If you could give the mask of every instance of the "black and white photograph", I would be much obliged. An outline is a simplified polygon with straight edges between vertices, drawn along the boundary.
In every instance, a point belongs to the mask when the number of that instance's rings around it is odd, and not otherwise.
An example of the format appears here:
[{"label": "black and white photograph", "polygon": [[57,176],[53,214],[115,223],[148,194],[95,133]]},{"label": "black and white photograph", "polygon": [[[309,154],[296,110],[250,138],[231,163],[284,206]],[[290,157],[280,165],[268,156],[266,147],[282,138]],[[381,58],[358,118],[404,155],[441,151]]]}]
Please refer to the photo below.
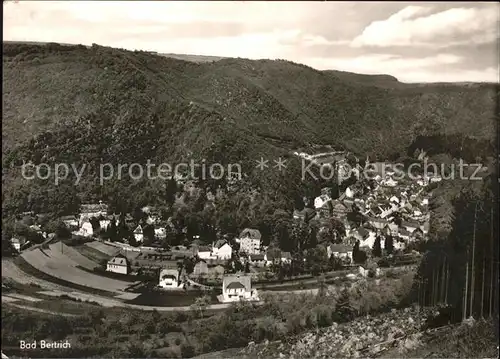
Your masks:
[{"label": "black and white photograph", "polygon": [[499,258],[498,213],[500,6],[499,2],[307,1],[50,1],[3,1],[2,116],[2,287],[1,358],[194,358],[198,359],[499,358]]}]

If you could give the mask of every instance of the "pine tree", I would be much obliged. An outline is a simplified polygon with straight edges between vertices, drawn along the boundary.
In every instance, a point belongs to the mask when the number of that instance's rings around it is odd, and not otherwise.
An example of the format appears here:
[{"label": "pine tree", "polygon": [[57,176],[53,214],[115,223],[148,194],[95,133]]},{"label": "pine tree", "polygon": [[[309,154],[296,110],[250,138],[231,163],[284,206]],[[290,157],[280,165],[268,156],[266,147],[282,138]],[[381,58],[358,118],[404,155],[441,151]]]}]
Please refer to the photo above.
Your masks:
[{"label": "pine tree", "polygon": [[384,246],[387,253],[388,254],[392,254],[394,250],[394,246],[393,237],[391,236],[387,236],[385,240]]},{"label": "pine tree", "polygon": [[360,244],[357,240],[353,248],[353,259],[355,263],[357,263],[359,262],[360,252]]},{"label": "pine tree", "polygon": [[378,257],[380,257],[382,253],[381,248],[381,240],[380,236],[377,236],[374,243],[372,250],[372,252],[373,256]]}]

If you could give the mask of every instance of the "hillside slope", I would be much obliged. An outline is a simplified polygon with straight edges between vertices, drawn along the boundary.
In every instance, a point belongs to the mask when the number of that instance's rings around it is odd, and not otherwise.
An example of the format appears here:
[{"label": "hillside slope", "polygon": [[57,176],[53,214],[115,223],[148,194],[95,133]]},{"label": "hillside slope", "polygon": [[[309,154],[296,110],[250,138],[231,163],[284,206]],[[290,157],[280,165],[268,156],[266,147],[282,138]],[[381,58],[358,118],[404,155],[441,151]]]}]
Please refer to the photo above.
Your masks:
[{"label": "hillside slope", "polygon": [[133,52],[94,45],[90,47],[52,44],[41,45],[4,43],[4,99],[2,129],[2,151],[4,158],[3,195],[20,186],[14,171],[6,169],[27,160],[37,162],[110,163],[124,163],[152,161],[178,161],[202,157],[221,162],[240,161],[250,163],[260,156],[287,155],[293,149],[320,144],[343,148],[363,156],[381,159],[403,155],[419,135],[462,135],[488,143],[493,140],[495,127],[494,114],[496,90],[493,85],[404,85],[389,76],[368,76],[329,71],[319,71],[306,66],[286,61],[231,59],[200,63],[187,61],[144,52]]}]

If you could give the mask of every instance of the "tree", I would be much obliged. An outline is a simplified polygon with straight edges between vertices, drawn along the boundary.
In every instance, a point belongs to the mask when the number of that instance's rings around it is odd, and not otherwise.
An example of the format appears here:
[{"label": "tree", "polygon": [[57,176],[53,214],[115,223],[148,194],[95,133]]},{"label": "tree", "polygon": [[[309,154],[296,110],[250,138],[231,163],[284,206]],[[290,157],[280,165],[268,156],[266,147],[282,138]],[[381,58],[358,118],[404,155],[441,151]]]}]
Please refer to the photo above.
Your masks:
[{"label": "tree", "polygon": [[143,226],[143,233],[144,239],[146,244],[151,244],[155,239],[155,235],[154,226],[149,224],[147,224]]},{"label": "tree", "polygon": [[191,308],[195,311],[199,312],[200,316],[200,318],[203,318],[203,314],[206,309],[210,304],[210,298],[209,296],[205,294],[205,295],[196,298],[194,303]]},{"label": "tree", "polygon": [[306,259],[306,265],[308,269],[313,275],[317,275],[320,273],[327,271],[329,262],[328,259],[327,252],[324,246],[319,245],[311,249],[307,250]]},{"label": "tree", "polygon": [[372,252],[373,256],[378,257],[380,257],[382,253],[381,252],[381,240],[380,236],[377,236],[374,243],[372,250]]},{"label": "tree", "polygon": [[392,254],[394,250],[394,240],[392,236],[387,236],[385,239],[385,241],[384,246],[387,254]]},{"label": "tree", "polygon": [[360,245],[359,240],[357,240],[354,245],[353,250],[353,259],[357,264],[358,260],[360,251]]}]

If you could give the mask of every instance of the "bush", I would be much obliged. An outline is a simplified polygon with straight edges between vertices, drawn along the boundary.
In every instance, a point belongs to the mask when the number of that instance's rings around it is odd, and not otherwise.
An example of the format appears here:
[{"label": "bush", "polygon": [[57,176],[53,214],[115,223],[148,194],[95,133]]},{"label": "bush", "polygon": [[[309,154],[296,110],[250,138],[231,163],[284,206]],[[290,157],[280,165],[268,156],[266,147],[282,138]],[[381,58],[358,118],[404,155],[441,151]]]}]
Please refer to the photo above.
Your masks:
[{"label": "bush", "polygon": [[184,343],[181,347],[181,357],[184,358],[190,358],[196,355],[195,347],[192,345],[188,343]]}]

